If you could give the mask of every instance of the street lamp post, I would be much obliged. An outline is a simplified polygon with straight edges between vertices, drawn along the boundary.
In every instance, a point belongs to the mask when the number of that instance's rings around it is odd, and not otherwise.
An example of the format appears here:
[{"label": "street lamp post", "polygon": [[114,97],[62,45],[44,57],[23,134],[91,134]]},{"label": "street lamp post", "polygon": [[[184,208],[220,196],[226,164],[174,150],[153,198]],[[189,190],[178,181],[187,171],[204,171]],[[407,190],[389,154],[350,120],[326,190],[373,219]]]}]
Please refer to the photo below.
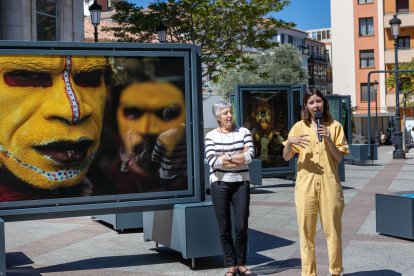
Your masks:
[{"label": "street lamp post", "polygon": [[397,18],[397,15],[394,16],[389,22],[394,40],[395,58],[395,73],[396,105],[396,110],[394,128],[394,141],[395,148],[393,152],[393,159],[405,159],[405,153],[402,147],[402,140],[401,123],[399,103],[399,97],[398,64],[398,39],[400,31],[401,20]]},{"label": "street lamp post", "polygon": [[167,27],[161,22],[159,26],[157,27],[156,31],[158,35],[158,38],[160,43],[164,43],[166,42],[167,28]]},{"label": "street lamp post", "polygon": [[94,2],[89,8],[91,18],[91,22],[94,27],[94,38],[95,42],[98,42],[98,28],[97,28],[100,23],[101,14],[102,8],[102,6],[98,4],[96,0]]},{"label": "street lamp post", "polygon": [[378,86],[378,82],[376,79],[374,83],[375,99],[375,143],[378,148],[381,144],[380,137],[380,133],[378,127],[378,112],[377,103],[378,101],[377,96]]}]

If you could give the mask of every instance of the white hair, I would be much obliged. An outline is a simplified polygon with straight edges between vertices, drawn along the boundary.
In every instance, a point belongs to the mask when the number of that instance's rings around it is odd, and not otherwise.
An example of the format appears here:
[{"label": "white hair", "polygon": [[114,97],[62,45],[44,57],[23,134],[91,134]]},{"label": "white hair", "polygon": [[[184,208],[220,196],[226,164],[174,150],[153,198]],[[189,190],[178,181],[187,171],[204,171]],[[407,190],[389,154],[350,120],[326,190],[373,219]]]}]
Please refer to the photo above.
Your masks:
[{"label": "white hair", "polygon": [[220,101],[214,104],[213,104],[212,108],[212,112],[215,118],[219,121],[219,120],[221,113],[222,110],[228,108],[232,109],[232,105],[229,102],[225,101]]}]

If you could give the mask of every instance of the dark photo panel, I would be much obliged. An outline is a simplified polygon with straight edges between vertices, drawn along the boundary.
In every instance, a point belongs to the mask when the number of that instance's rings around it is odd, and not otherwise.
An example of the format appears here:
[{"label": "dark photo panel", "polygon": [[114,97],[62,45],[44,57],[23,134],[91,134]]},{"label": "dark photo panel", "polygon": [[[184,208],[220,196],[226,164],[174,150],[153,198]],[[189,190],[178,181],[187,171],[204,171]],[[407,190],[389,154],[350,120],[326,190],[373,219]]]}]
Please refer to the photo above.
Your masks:
[{"label": "dark photo panel", "polygon": [[243,125],[251,131],[253,138],[256,158],[262,161],[262,168],[288,167],[289,163],[283,160],[283,146],[282,142],[287,139],[289,128],[288,122],[289,116],[289,104],[288,99],[289,93],[285,90],[279,90],[243,90],[242,96],[243,110]]}]

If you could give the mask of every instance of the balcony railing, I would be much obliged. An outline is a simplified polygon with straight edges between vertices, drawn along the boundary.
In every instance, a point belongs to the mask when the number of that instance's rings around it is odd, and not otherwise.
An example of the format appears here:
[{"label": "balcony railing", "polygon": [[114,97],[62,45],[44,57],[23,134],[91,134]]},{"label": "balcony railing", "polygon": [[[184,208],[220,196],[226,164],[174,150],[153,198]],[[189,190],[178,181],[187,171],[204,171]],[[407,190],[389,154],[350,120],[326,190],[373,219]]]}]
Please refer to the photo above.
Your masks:
[{"label": "balcony railing", "polygon": [[[414,48],[400,48],[398,51],[398,61],[401,62],[410,62],[414,56]],[[386,49],[385,52],[385,62],[386,64],[390,63],[394,64],[395,60],[395,54],[394,49]]]},{"label": "balcony railing", "polygon": [[329,56],[326,54],[321,54],[311,53],[310,56],[311,59],[323,61],[329,61]]},{"label": "balcony railing", "polygon": [[[414,26],[414,12],[412,11],[411,11],[407,13],[398,13],[398,17],[401,21],[401,27],[405,27]],[[388,13],[384,15],[383,23],[385,28],[390,28],[389,21],[394,17],[392,16],[396,13]]]}]

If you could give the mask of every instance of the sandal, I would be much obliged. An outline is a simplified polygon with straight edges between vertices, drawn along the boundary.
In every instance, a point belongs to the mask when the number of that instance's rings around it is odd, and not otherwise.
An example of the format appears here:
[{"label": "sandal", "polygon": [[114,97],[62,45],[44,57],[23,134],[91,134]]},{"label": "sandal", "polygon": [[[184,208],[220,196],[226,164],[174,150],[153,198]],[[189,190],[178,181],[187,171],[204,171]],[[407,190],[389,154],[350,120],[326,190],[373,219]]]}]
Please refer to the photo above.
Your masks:
[{"label": "sandal", "polygon": [[246,267],[245,266],[241,266],[244,270],[242,271],[239,266],[237,269],[238,271],[238,275],[243,276],[256,276],[258,275]]},{"label": "sandal", "polygon": [[[237,274],[237,267],[233,266],[235,267],[228,267],[228,271],[226,272],[224,276],[236,276]],[[233,271],[229,269],[234,269]]]}]

